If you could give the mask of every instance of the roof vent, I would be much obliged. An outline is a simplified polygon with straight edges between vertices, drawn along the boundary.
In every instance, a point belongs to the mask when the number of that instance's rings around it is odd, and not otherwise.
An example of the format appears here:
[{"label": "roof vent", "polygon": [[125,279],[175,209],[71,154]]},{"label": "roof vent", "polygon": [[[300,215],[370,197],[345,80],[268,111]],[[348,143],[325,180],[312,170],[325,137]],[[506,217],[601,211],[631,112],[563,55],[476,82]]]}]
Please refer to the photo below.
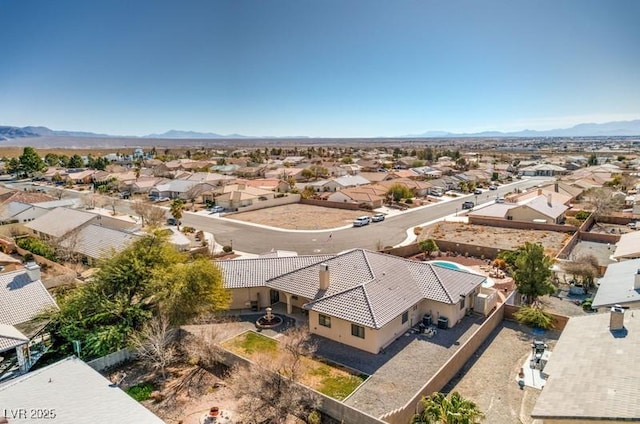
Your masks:
[{"label": "roof vent", "polygon": [[26,272],[29,277],[31,281],[36,281],[41,279],[41,270],[39,265],[35,262],[29,262],[25,264],[25,266]]}]

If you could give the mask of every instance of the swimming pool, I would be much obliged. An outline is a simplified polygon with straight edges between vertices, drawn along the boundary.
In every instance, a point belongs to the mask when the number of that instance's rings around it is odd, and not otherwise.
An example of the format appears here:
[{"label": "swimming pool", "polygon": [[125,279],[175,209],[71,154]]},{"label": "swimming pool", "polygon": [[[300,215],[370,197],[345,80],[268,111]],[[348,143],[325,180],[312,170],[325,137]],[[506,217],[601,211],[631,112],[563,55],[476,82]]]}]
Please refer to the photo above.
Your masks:
[{"label": "swimming pool", "polygon": [[[429,261],[428,263],[450,269],[460,270],[468,272],[475,274],[484,276],[484,275],[470,268],[464,266],[457,263],[448,261],[435,260],[433,261]],[[496,283],[492,279],[487,277],[485,282],[482,283],[482,286],[486,288],[492,287]]]}]

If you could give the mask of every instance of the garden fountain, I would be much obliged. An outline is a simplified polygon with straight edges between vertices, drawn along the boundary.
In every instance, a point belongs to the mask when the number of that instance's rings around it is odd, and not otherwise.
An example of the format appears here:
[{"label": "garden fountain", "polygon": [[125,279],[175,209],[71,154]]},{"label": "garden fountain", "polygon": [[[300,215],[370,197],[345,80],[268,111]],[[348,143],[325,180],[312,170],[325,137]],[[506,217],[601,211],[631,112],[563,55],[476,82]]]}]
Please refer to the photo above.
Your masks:
[{"label": "garden fountain", "polygon": [[280,316],[274,315],[271,307],[266,307],[266,314],[260,318],[256,322],[256,327],[263,329],[267,329],[276,327],[282,324],[283,320]]}]

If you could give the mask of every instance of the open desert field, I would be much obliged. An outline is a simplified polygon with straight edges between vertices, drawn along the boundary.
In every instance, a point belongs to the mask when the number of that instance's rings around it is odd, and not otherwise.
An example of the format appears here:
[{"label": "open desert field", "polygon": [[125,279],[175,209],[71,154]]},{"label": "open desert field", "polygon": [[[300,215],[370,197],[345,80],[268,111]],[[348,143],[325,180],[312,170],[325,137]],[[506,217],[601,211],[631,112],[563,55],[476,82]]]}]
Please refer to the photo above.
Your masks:
[{"label": "open desert field", "polygon": [[305,230],[316,230],[329,229],[347,225],[350,225],[355,218],[367,214],[358,210],[347,210],[300,204],[290,204],[276,207],[228,215],[226,218],[286,229]]}]

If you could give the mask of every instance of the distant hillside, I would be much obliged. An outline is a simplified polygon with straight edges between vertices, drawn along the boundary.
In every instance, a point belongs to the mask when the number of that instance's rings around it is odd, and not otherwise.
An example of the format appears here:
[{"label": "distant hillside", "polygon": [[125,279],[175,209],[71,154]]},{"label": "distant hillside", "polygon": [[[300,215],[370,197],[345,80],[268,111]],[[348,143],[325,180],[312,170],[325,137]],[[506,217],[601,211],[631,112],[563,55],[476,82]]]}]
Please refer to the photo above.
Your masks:
[{"label": "distant hillside", "polygon": [[600,124],[596,123],[585,123],[576,125],[570,128],[548,130],[544,131],[530,130],[525,130],[514,132],[508,132],[490,131],[475,133],[453,133],[442,131],[430,131],[420,134],[401,136],[407,137],[443,138],[448,137],[573,137],[596,136],[640,136],[640,119],[637,120],[609,122]]},{"label": "distant hillside", "polygon": [[215,133],[207,132],[205,133],[192,131],[174,130],[170,130],[161,134],[150,134],[142,137],[145,138],[168,139],[216,139],[223,138],[227,139],[234,138],[250,138],[250,137],[238,134],[223,135]]},{"label": "distant hillside", "polygon": [[12,126],[0,126],[0,138],[5,140],[15,138],[27,138],[45,136],[83,137],[85,138],[96,137],[113,137],[105,134],[99,134],[90,132],[70,131],[60,131],[52,130],[46,127],[40,126],[14,127]]},{"label": "distant hillside", "polygon": [[15,138],[19,138],[38,137],[38,134],[28,129],[30,127],[24,128],[8,126],[0,126],[0,140],[6,140]]}]

